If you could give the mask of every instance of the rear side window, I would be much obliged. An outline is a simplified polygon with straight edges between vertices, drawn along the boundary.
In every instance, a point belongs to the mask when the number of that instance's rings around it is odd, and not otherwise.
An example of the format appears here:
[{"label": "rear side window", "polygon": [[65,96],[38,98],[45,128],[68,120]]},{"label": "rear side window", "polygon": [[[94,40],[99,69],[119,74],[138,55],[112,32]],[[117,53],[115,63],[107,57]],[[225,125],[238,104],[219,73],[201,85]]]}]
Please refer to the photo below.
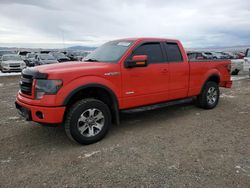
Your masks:
[{"label": "rear side window", "polygon": [[143,44],[137,48],[136,49],[133,54],[133,56],[136,55],[147,55],[148,57],[148,58],[149,63],[155,63],[164,62],[164,60],[161,48],[160,43],[147,43]]},{"label": "rear side window", "polygon": [[169,62],[182,62],[183,60],[183,58],[179,48],[177,44],[178,43],[166,43],[166,50],[168,61]]}]

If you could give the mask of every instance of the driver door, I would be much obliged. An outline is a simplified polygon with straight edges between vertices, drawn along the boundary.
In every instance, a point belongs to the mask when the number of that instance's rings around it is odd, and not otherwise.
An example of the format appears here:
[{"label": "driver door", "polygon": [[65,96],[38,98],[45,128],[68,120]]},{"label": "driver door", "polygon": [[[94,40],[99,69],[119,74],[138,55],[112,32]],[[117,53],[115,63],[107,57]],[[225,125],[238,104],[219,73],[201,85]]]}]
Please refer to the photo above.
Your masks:
[{"label": "driver door", "polygon": [[128,108],[150,104],[160,102],[168,99],[168,82],[169,78],[168,65],[164,56],[162,43],[158,42],[147,42],[138,46],[134,49],[132,54],[130,55],[129,59],[136,55],[147,55],[148,59],[148,64],[146,67],[142,67],[126,68],[123,64],[122,69],[122,85],[123,107]]}]

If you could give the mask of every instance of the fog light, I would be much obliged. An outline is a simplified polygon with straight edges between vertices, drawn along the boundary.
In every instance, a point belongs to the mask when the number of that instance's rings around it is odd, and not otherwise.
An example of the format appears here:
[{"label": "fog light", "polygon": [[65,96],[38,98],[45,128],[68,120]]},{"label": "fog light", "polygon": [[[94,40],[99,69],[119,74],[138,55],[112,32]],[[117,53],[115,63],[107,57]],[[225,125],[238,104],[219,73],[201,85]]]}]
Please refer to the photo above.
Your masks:
[{"label": "fog light", "polygon": [[44,117],[43,113],[41,111],[37,111],[36,114],[36,115],[39,119],[43,119]]}]

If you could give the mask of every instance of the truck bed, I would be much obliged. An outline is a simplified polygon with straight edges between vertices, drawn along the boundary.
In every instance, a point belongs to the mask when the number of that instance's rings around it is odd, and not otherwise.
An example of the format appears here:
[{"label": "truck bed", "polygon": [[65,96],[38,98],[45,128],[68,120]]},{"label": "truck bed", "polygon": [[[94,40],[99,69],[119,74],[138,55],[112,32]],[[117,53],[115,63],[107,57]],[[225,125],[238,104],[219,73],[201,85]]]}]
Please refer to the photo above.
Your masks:
[{"label": "truck bed", "polygon": [[230,74],[229,74],[228,70],[228,66],[232,65],[230,60],[196,60],[194,61],[189,61],[190,71],[190,80],[189,85],[190,83],[189,96],[190,96],[199,94],[202,86],[208,76],[211,75],[211,72],[216,72],[220,77],[220,86],[222,87],[226,87],[225,83],[231,80]]}]

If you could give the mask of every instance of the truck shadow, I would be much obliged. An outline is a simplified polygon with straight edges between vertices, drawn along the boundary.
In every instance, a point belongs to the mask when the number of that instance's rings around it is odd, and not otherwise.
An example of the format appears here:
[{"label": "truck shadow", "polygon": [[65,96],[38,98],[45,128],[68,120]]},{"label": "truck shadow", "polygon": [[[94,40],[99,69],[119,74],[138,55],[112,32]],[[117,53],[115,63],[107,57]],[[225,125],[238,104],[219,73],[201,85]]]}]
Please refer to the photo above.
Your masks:
[{"label": "truck shadow", "polygon": [[[166,122],[166,126],[168,125],[166,121],[176,118],[190,115],[190,113],[194,113],[195,107],[192,102],[188,102],[183,104],[151,110],[138,112],[128,113],[121,113],[120,119],[121,121],[120,125],[114,125],[112,126],[109,134],[101,141],[95,144],[89,145],[89,146],[106,144],[112,142],[113,139],[117,140],[117,137],[127,131],[127,130],[132,131],[135,129],[148,127],[155,126],[155,123],[160,122]],[[27,123],[32,125],[30,125],[21,130],[20,134],[23,139],[18,142],[25,142],[31,145],[45,145],[49,147],[63,148],[68,147],[81,147],[81,145],[77,144],[69,139],[67,137],[64,131],[64,129],[61,125],[54,127],[42,126],[36,123]],[[197,107],[197,112],[200,111]]]},{"label": "truck shadow", "polygon": [[[172,106],[159,108],[145,111],[129,113],[121,113],[120,120],[121,120],[121,124],[119,126],[115,126],[119,128],[120,127],[135,126],[154,126],[154,123],[158,121],[167,121],[168,119],[177,118],[181,116],[187,116],[192,110],[196,108],[193,102],[187,102],[185,103],[184,103]],[[145,124],[142,123],[144,122]]]}]

